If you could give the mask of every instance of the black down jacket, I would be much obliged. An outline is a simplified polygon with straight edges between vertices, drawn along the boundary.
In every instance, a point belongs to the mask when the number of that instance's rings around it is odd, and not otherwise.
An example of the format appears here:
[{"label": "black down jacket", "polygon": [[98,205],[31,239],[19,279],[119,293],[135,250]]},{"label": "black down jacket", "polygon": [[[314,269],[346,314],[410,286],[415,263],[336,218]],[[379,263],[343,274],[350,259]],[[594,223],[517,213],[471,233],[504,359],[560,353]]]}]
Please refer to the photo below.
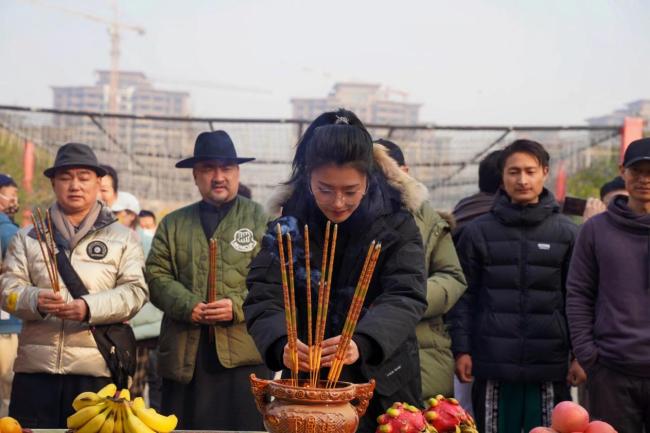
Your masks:
[{"label": "black down jacket", "polygon": [[[352,216],[339,226],[335,263],[325,338],[340,335],[368,247],[373,240],[382,241],[382,249],[353,339],[357,343],[361,358],[354,364],[343,368],[342,380],[361,383],[373,378],[377,383],[374,397],[359,430],[373,432],[376,426],[375,418],[395,401],[403,401],[419,405],[421,397],[420,370],[415,328],[426,309],[424,259],[421,237],[413,217],[390,196],[390,191],[384,190],[374,183]],[[289,231],[292,235],[295,264],[299,340],[306,342],[306,302],[303,228],[306,223],[310,226],[310,244],[313,318],[316,317],[318,279],[320,275],[325,219],[310,196],[294,193],[283,207],[283,217],[271,224],[261,251],[251,263],[247,283],[249,291],[243,307],[248,329],[268,367],[276,371],[284,368],[282,361],[282,349],[287,341],[280,270],[274,224],[281,223],[284,232]]]},{"label": "black down jacket", "polygon": [[472,356],[474,376],[480,379],[526,382],[564,381],[567,373],[570,347],[565,311],[566,279],[572,250],[578,229],[568,218],[559,213],[559,206],[550,192],[544,189],[538,204],[523,206],[511,203],[505,192],[500,191],[491,212],[476,219],[467,226],[458,244],[459,257],[468,282],[468,289],[447,317],[452,337],[452,349],[455,354],[467,353]]}]

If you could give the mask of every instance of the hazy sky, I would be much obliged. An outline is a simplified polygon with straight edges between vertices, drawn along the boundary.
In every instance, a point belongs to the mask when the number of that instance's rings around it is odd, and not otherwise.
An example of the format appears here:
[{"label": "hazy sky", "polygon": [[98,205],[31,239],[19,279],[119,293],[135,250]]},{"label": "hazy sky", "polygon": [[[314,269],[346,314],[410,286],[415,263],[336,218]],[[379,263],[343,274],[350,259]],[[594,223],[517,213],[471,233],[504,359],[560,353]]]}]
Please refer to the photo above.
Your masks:
[{"label": "hazy sky", "polygon": [[[156,87],[191,91],[194,115],[238,117],[289,117],[291,97],[323,97],[335,81],[371,81],[408,92],[411,101],[423,103],[420,120],[442,124],[576,124],[591,116],[606,114],[633,100],[650,97],[650,0],[494,0],[490,1],[276,0],[121,0],[121,21],[145,27],[146,35],[123,31],[121,69],[142,71],[154,78]],[[41,0],[40,4],[24,0],[0,0],[0,103],[51,107],[52,99],[51,85],[90,85],[95,81],[94,70],[109,67],[109,37],[104,25],[42,6],[46,3],[108,17],[112,13],[108,0]],[[196,87],[195,81],[265,90],[256,92]]]}]

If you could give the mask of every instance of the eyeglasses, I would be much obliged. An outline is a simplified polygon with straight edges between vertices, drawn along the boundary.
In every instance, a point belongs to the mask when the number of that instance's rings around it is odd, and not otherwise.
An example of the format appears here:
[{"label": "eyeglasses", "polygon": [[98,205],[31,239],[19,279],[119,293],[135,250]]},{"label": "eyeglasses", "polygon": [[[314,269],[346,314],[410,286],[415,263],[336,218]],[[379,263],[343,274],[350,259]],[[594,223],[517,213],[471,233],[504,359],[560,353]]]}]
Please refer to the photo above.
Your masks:
[{"label": "eyeglasses", "polygon": [[342,191],[340,192],[329,188],[319,187],[313,188],[310,181],[310,191],[318,203],[331,204],[339,202],[339,198],[345,205],[353,205],[359,202],[367,192],[368,186],[367,181],[365,188],[361,188],[354,190]]}]

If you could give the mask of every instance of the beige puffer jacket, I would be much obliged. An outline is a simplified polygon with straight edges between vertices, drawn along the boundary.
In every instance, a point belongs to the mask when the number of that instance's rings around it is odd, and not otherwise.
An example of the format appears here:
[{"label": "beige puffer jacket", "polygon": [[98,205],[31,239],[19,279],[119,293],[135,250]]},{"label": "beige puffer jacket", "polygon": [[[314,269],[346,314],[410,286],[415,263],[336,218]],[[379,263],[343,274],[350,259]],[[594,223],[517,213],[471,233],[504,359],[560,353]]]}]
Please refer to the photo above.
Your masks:
[{"label": "beige puffer jacket", "polygon": [[[103,208],[92,229],[77,245],[69,255],[72,265],[90,293],[83,297],[89,308],[89,322],[64,321],[49,315],[43,316],[37,309],[38,291],[43,288],[52,288],[35,233],[31,226],[19,231],[10,244],[3,265],[3,271],[0,277],[0,297],[3,309],[23,320],[23,324],[15,366],[15,372],[87,375],[98,377],[110,377],[110,373],[90,331],[89,325],[109,324],[126,321],[135,315],[148,299],[148,291],[143,274],[144,258],[142,249],[133,232],[115,221],[109,209]],[[68,302],[74,300],[59,276],[62,297]]]}]

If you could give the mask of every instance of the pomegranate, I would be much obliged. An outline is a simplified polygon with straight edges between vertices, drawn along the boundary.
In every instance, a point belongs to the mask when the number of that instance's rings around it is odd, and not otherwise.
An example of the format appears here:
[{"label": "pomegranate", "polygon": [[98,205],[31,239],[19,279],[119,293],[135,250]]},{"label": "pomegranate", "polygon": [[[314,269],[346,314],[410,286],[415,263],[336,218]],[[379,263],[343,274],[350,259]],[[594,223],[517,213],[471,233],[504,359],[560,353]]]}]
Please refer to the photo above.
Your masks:
[{"label": "pomegranate", "polygon": [[588,425],[584,433],[617,433],[617,431],[609,424],[605,422],[601,421],[591,421]]},{"label": "pomegranate", "polygon": [[564,401],[556,405],[552,413],[552,428],[560,433],[584,432],[589,424],[589,414],[583,407],[570,401]]},{"label": "pomegranate", "polygon": [[528,433],[557,433],[556,431],[550,428],[546,427],[543,427],[539,426],[541,427],[536,427],[529,431],[531,432]]}]

